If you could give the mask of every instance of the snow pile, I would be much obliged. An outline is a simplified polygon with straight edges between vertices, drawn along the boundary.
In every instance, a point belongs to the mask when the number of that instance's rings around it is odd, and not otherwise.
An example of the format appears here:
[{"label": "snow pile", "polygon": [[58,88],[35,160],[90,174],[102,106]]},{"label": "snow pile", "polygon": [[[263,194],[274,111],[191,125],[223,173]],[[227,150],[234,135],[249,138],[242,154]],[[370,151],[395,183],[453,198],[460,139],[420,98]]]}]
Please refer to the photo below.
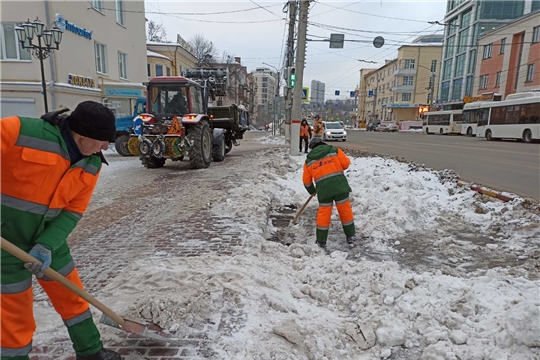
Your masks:
[{"label": "snow pile", "polygon": [[264,144],[284,145],[286,145],[286,141],[285,137],[277,135],[267,135],[258,139],[258,141]]},{"label": "snow pile", "polygon": [[405,132],[418,133],[422,133],[423,130],[421,129],[409,129],[405,130],[401,130],[398,132]]}]

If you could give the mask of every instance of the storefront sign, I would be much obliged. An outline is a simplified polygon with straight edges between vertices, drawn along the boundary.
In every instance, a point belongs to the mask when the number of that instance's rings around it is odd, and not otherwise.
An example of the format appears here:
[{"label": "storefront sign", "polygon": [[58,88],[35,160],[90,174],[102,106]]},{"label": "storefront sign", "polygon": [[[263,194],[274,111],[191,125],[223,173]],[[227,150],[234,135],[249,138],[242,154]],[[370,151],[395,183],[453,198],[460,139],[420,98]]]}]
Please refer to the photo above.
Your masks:
[{"label": "storefront sign", "polygon": [[92,88],[96,87],[95,86],[95,81],[93,78],[80,76],[79,75],[69,74],[68,80],[68,84],[76,86]]},{"label": "storefront sign", "polygon": [[57,13],[55,17],[56,26],[61,30],[64,31],[66,30],[74,33],[80,36],[90,40],[92,39],[92,30],[88,30],[84,28],[82,28],[72,23],[65,19],[64,19],[62,15]]},{"label": "storefront sign", "polygon": [[105,88],[105,96],[118,97],[142,97],[142,90],[140,89],[115,88],[114,88]]},{"label": "storefront sign", "polygon": [[473,97],[469,96],[465,96],[463,99],[463,103],[467,104],[468,103],[480,101],[488,101],[493,100],[494,96],[494,93],[489,93],[487,94],[481,94],[483,95]]}]

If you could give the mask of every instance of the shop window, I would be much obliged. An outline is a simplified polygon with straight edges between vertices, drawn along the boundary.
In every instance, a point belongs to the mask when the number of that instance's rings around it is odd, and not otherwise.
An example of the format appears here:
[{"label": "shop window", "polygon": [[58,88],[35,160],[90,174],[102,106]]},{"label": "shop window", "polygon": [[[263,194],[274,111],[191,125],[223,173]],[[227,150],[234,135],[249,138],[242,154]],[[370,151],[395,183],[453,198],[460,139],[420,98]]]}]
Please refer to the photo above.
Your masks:
[{"label": "shop window", "polygon": [[5,24],[5,23],[0,26],[0,60],[31,60],[31,55],[28,49],[23,49],[21,43],[20,43],[15,30],[15,24]]},{"label": "shop window", "polygon": [[108,74],[107,53],[107,47],[106,45],[95,42],[95,52],[96,72],[104,74]]}]

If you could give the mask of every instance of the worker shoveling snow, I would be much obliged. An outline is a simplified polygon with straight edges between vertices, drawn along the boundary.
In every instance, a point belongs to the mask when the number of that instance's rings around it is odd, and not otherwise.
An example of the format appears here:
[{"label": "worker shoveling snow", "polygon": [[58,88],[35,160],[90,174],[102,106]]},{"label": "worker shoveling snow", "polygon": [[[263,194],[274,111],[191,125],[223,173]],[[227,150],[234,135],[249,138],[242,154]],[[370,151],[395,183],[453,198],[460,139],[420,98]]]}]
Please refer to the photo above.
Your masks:
[{"label": "worker shoveling snow", "polygon": [[[425,264],[425,271],[419,271],[396,256],[394,261],[375,261],[366,254],[331,250],[345,241],[337,228],[332,228],[329,240],[330,255],[314,245],[314,200],[295,229],[296,241],[289,247],[267,240],[269,233],[277,229],[269,223],[269,210],[274,205],[302,204],[308,197],[300,178],[301,161],[288,157],[283,149],[275,149],[255,155],[251,160],[264,169],[227,192],[226,201],[212,204],[211,212],[228,217],[231,226],[242,227],[243,248],[232,256],[204,255],[196,257],[151,257],[136,259],[102,290],[100,297],[123,316],[153,321],[180,339],[195,333],[204,333],[216,359],[348,359],[497,360],[531,360],[540,358],[540,328],[539,271],[534,258],[539,240],[539,216],[520,200],[509,203],[486,201],[469,190],[457,188],[450,173],[440,173],[382,158],[354,158],[347,174],[353,189],[352,200],[358,230],[372,236],[360,250],[407,254],[410,250],[395,243],[413,235],[435,258],[438,252],[455,255],[460,261],[452,268]],[[463,249],[481,255],[485,252],[523,257],[522,263],[505,269],[494,267],[478,270],[467,268]],[[498,246],[492,248],[454,238],[452,224],[462,232],[485,236]],[[240,224],[247,213],[251,221],[247,224]],[[49,334],[56,332],[59,324],[48,328]]]}]

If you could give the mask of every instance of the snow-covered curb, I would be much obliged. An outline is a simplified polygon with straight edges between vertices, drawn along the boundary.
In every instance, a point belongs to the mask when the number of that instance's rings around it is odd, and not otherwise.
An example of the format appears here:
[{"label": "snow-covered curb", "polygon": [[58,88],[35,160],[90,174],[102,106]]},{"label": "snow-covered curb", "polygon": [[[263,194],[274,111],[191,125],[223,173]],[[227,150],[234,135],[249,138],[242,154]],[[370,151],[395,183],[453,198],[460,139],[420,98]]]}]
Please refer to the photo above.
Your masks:
[{"label": "snow-covered curb", "polygon": [[266,135],[256,140],[264,144],[284,145],[286,145],[286,140],[284,136],[274,135]]}]

